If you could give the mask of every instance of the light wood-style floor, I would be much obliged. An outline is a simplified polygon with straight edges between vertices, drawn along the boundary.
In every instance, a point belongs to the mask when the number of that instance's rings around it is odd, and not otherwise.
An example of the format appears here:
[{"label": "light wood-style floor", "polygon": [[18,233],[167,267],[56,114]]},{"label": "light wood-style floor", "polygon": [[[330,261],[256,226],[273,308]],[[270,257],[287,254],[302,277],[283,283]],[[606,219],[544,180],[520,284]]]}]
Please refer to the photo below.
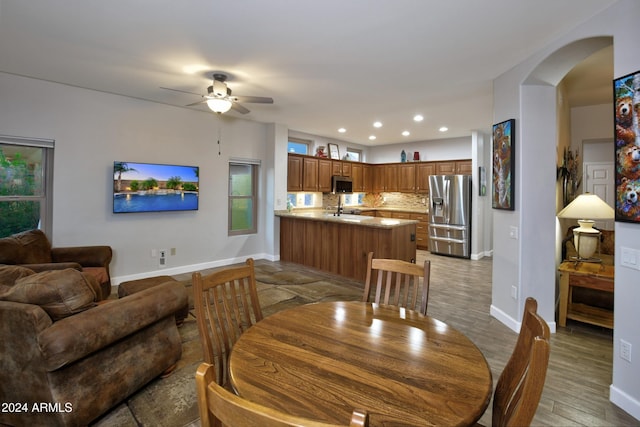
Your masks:
[{"label": "light wood-style floor", "polygon": [[[640,422],[609,401],[609,389],[612,379],[612,331],[569,320],[566,328],[559,328],[551,337],[551,356],[544,391],[533,424],[549,426],[639,426]],[[432,264],[430,294],[427,314],[443,321],[463,332],[481,349],[491,366],[495,389],[495,384],[515,345],[517,334],[489,315],[491,300],[492,258],[472,261],[434,255],[419,250],[418,262],[428,258]],[[480,421],[485,426],[491,425],[490,407]]]}]

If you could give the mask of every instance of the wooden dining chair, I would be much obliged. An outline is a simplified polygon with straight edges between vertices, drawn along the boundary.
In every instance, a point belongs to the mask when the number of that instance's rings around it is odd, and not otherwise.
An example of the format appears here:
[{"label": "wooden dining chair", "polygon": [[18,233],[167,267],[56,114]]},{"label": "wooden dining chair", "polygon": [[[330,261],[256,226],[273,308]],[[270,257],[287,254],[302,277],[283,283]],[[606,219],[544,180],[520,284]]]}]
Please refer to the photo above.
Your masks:
[{"label": "wooden dining chair", "polygon": [[401,260],[389,259],[373,259],[373,252],[369,252],[367,262],[367,271],[362,302],[368,302],[370,298],[371,286],[374,280],[376,284],[374,303],[395,305],[415,310],[417,306],[420,313],[426,314],[427,309],[430,278],[430,261],[426,260],[422,266]]},{"label": "wooden dining chair", "polygon": [[530,297],[526,299],[521,329],[514,350],[497,383],[492,408],[492,427],[515,426],[528,426],[532,421],[538,406],[543,389],[549,360],[550,346],[549,342],[550,330],[544,319],[537,314],[537,301]]},{"label": "wooden dining chair", "polygon": [[226,268],[204,276],[198,272],[193,273],[192,277],[194,290],[194,303],[198,328],[202,343],[204,355],[204,361],[216,367],[218,383],[223,385],[228,382],[228,357],[233,346],[244,331],[263,318],[257,293],[253,259],[249,258],[244,266]]},{"label": "wooden dining chair", "polygon": [[287,427],[291,426],[306,427],[364,427],[369,426],[369,415],[363,410],[353,410],[350,424],[338,425],[291,415],[247,400],[222,387],[216,380],[215,366],[203,361],[198,368],[196,375],[196,390],[198,394],[198,406],[200,413],[200,425],[215,427]]}]

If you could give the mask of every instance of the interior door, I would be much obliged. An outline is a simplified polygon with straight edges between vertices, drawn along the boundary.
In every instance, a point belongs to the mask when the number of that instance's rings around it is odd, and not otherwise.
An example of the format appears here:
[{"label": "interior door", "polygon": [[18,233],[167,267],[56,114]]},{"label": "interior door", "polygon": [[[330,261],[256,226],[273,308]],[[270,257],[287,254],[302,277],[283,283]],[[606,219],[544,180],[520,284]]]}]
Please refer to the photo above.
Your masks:
[{"label": "interior door", "polygon": [[[603,200],[610,206],[615,209],[614,203],[615,199],[614,162],[585,162],[583,165],[583,179],[585,191],[598,195]],[[615,229],[613,220],[611,221],[598,221],[595,227],[611,230]]]}]

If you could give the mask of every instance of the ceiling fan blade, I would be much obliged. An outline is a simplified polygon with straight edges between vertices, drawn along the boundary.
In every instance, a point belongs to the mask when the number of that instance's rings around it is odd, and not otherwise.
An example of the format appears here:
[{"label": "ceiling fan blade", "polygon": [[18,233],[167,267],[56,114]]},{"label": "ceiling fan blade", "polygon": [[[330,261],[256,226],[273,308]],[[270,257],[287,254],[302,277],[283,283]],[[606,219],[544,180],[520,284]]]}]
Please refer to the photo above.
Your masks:
[{"label": "ceiling fan blade", "polygon": [[269,97],[244,96],[232,96],[231,98],[238,102],[251,103],[258,103],[273,104],[273,99]]},{"label": "ceiling fan blade", "polygon": [[202,96],[201,94],[187,91],[176,89],[164,87],[160,87],[160,89],[168,90],[173,91],[189,94],[198,95],[198,96]]},{"label": "ceiling fan blade", "polygon": [[195,102],[190,104],[184,105],[188,107],[197,105],[201,104],[206,103],[206,100],[202,100],[202,101]]},{"label": "ceiling fan blade", "polygon": [[242,114],[246,114],[250,112],[247,108],[236,102],[233,102],[230,108]]}]

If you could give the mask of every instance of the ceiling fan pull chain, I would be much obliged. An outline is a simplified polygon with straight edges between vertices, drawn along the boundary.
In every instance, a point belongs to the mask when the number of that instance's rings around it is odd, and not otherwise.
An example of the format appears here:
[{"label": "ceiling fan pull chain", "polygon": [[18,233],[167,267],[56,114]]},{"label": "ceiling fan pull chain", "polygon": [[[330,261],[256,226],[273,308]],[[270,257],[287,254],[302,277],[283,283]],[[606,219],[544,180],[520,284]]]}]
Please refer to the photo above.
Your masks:
[{"label": "ceiling fan pull chain", "polygon": [[220,157],[221,153],[220,139],[221,131],[219,127],[218,129],[218,142],[217,140],[218,146],[218,152],[219,150],[218,154]]}]

